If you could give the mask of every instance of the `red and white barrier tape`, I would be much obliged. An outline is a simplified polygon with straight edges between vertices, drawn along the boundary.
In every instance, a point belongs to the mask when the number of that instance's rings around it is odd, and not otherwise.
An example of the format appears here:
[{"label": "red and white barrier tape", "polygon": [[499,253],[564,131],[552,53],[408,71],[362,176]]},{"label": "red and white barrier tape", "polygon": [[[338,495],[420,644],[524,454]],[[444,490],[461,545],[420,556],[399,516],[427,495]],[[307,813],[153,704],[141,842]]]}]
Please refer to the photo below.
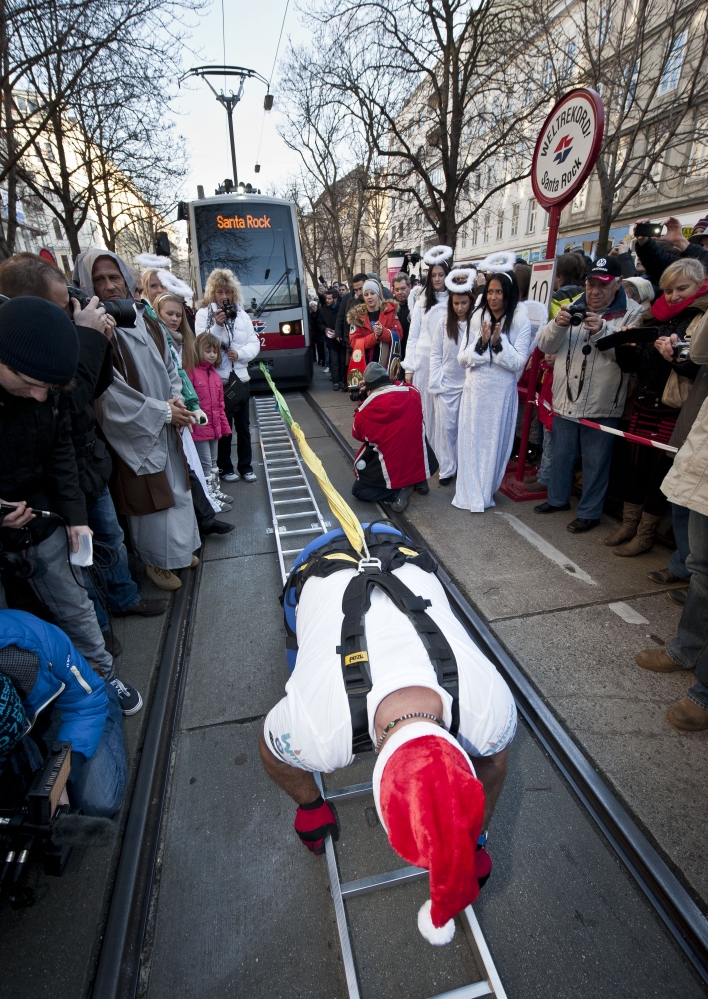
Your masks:
[{"label": "red and white barrier tape", "polygon": [[[673,446],[646,438],[603,425],[597,422],[582,418],[575,418],[555,413],[554,415],[566,420],[594,428],[613,435],[627,439],[635,443],[660,449],[672,453],[677,453],[679,449]],[[538,398],[533,403],[538,406]]]}]

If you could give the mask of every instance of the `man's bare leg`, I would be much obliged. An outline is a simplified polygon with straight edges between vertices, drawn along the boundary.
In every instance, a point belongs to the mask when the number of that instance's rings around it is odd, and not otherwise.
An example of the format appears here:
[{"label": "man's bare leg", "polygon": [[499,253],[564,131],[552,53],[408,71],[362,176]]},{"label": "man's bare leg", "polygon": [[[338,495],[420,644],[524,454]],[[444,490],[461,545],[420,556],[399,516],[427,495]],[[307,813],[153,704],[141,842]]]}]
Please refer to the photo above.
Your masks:
[{"label": "man's bare leg", "polygon": [[265,770],[269,777],[279,786],[299,805],[306,805],[315,801],[320,793],[311,772],[292,767],[276,758],[267,745],[264,738],[262,725],[259,735],[259,748],[262,762]]},{"label": "man's bare leg", "polygon": [[481,757],[473,757],[472,762],[476,774],[484,787],[485,797],[485,813],[482,828],[486,830],[505,781],[508,767],[508,747],[493,756]]}]

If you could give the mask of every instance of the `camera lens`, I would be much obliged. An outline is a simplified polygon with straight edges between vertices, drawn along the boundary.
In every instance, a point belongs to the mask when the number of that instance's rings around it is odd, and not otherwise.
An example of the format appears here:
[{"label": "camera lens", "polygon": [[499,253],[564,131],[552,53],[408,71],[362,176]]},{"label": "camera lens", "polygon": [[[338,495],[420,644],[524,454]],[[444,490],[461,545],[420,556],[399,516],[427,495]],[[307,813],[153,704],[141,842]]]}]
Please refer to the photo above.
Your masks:
[{"label": "camera lens", "polygon": [[135,328],[136,313],[134,300],[128,299],[124,300],[118,300],[101,303],[107,315],[111,316],[115,321],[117,326],[121,328]]}]

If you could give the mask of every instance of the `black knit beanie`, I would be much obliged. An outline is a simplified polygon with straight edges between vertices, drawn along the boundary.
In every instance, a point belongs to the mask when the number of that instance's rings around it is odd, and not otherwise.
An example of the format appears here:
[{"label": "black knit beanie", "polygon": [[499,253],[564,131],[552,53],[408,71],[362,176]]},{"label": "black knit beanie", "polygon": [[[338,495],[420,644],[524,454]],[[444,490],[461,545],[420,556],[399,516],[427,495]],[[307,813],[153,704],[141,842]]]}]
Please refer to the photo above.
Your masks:
[{"label": "black knit beanie", "polygon": [[65,312],[57,305],[39,297],[21,296],[0,304],[0,362],[35,380],[56,385],[65,385],[74,377],[79,358],[79,343],[76,328]]}]

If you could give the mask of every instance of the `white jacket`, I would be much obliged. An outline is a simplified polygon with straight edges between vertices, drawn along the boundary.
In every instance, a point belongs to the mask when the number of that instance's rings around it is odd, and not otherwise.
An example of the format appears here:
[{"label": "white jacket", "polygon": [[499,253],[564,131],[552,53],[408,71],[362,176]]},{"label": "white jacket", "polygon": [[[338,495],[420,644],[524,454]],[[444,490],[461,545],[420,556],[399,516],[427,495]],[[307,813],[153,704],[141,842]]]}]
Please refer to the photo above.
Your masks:
[{"label": "white jacket", "polygon": [[490,342],[482,354],[476,351],[476,347],[482,337],[482,311],[478,310],[473,313],[470,324],[469,341],[461,336],[457,358],[460,365],[465,368],[472,369],[485,365],[496,365],[509,371],[516,375],[524,369],[528,358],[532,339],[532,331],[525,309],[517,308],[513,316],[509,334],[502,333],[498,342],[501,347],[498,351],[492,350]]},{"label": "white jacket", "polygon": [[430,310],[425,311],[425,299],[422,292],[412,312],[406,347],[405,357],[402,363],[403,369],[407,372],[415,372],[420,366],[419,357],[429,356],[431,347],[432,335],[439,320],[445,312],[447,305],[448,291],[435,293],[436,302]]},{"label": "white jacket", "polygon": [[[251,318],[239,303],[238,311],[233,323],[229,320],[221,327],[213,319],[213,313],[219,308],[214,305],[199,309],[195,318],[195,332],[197,336],[210,331],[222,342],[222,361],[217,370],[223,381],[227,381],[232,369],[242,382],[249,381],[248,365],[260,352],[260,341],[254,330]],[[231,362],[227,356],[227,349],[235,349],[239,356],[237,361]]]},{"label": "white jacket", "polygon": [[460,344],[467,333],[467,322],[458,322],[458,342],[447,336],[447,318],[445,314],[438,322],[433,334],[430,357],[430,370],[428,388],[429,394],[438,395],[448,392],[453,394],[462,390],[466,376],[465,370],[460,365],[457,359]]}]

